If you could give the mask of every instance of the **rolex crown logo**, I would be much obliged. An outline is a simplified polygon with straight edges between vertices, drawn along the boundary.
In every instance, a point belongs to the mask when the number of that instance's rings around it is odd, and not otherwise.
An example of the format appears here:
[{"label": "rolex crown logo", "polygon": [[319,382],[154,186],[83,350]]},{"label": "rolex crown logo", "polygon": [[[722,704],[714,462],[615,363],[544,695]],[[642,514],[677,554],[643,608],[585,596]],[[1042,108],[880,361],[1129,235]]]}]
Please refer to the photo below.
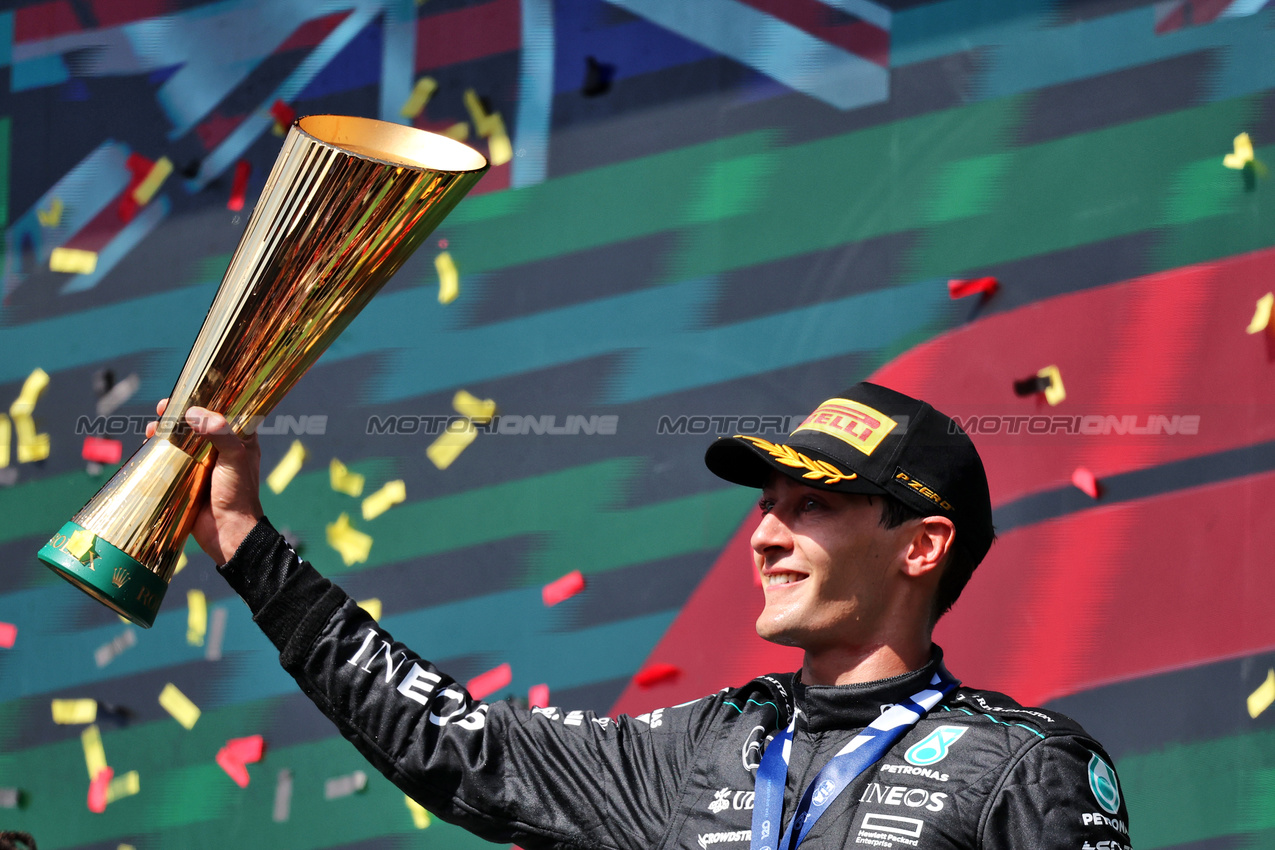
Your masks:
[{"label": "rolex crown logo", "polygon": [[116,567],[113,572],[111,579],[112,584],[118,588],[121,588],[125,583],[129,576],[129,570],[125,567]]}]

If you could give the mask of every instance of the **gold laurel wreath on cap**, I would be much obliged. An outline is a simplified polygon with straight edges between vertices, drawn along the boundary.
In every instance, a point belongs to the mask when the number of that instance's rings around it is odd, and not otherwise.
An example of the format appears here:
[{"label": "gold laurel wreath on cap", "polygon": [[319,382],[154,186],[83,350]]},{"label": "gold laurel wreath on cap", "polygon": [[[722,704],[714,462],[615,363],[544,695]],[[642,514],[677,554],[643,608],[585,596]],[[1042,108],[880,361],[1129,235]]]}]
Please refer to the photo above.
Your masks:
[{"label": "gold laurel wreath on cap", "polygon": [[779,445],[758,437],[743,435],[734,435],[738,438],[746,440],[770,454],[778,463],[795,468],[803,468],[808,470],[802,477],[808,479],[828,479],[821,483],[830,485],[857,478],[857,473],[845,473],[830,463],[811,458],[786,445]]}]

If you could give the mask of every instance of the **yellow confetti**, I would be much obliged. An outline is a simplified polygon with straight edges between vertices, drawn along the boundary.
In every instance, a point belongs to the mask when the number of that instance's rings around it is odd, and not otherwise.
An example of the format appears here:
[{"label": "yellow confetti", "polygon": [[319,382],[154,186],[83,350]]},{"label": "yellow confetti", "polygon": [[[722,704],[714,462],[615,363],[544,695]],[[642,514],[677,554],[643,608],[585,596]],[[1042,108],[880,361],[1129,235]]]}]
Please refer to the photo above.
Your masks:
[{"label": "yellow confetti", "polygon": [[435,257],[435,265],[439,280],[439,287],[438,300],[440,304],[448,304],[458,296],[459,290],[459,280],[458,271],[454,261],[449,252],[444,251]]},{"label": "yellow confetti", "polygon": [[50,439],[48,433],[42,434],[37,433],[32,415],[27,414],[12,415],[13,426],[16,433],[17,451],[17,458],[19,463],[31,463],[46,459],[50,453]]},{"label": "yellow confetti", "polygon": [[382,602],[378,597],[357,602],[357,605],[370,615],[375,620],[379,620],[382,613]]},{"label": "yellow confetti", "polygon": [[95,271],[98,256],[96,252],[83,250],[58,247],[52,250],[49,261],[50,271],[68,273],[91,274]]},{"label": "yellow confetti", "polygon": [[82,745],[85,756],[86,765],[90,779],[95,779],[101,769],[105,768],[107,764],[99,729],[96,725],[90,725],[84,729],[81,735]]},{"label": "yellow confetti", "polygon": [[1267,172],[1266,166],[1260,160],[1256,159],[1251,139],[1247,133],[1242,133],[1233,140],[1234,153],[1224,156],[1223,163],[1225,167],[1236,170],[1252,169],[1252,173],[1263,178]]},{"label": "yellow confetti", "polygon": [[1269,292],[1256,302],[1256,310],[1246,330],[1247,334],[1254,334],[1263,331],[1269,327],[1273,305],[1275,305],[1275,293]]},{"label": "yellow confetti", "polygon": [[1247,697],[1247,709],[1250,717],[1255,719],[1275,702],[1275,669],[1270,669],[1264,682]]},{"label": "yellow confetti", "polygon": [[471,442],[475,439],[477,432],[472,422],[465,422],[465,430],[453,430],[451,426],[436,438],[426,451],[427,456],[436,467],[441,470],[448,468]]},{"label": "yellow confetti", "polygon": [[334,457],[330,463],[330,485],[332,490],[354,497],[359,497],[362,493],[365,479],[362,474],[350,472],[344,464]]},{"label": "yellow confetti", "polygon": [[93,699],[53,699],[51,703],[52,720],[55,724],[66,725],[90,724],[95,722],[97,711],[97,702]]},{"label": "yellow confetti", "polygon": [[71,534],[66,544],[66,551],[73,555],[77,559],[82,560],[84,556],[92,547],[95,540],[95,535],[91,532],[84,529],[78,529]]},{"label": "yellow confetti", "polygon": [[513,153],[511,142],[505,128],[502,116],[498,113],[493,115],[489,133],[487,133],[489,158],[492,166],[499,166],[511,161]]},{"label": "yellow confetti", "polygon": [[108,804],[112,803],[119,799],[137,794],[140,790],[140,779],[138,771],[134,770],[112,779],[107,788],[106,799]]},{"label": "yellow confetti", "polygon": [[1240,134],[1234,138],[1233,143],[1234,152],[1223,157],[1224,166],[1231,169],[1241,170],[1250,162],[1254,161],[1254,152],[1251,140],[1247,132]]},{"label": "yellow confetti", "polygon": [[[28,375],[18,396],[8,409],[16,435],[18,463],[27,463],[39,461],[48,457],[50,450],[49,434],[38,434],[32,417],[37,400],[49,383],[49,375],[43,370],[37,367]],[[4,442],[7,450],[8,439]]]},{"label": "yellow confetti", "polygon": [[49,375],[43,370],[37,367],[26,378],[18,396],[8,409],[11,416],[30,415],[34,413],[35,406],[40,396],[49,384]]},{"label": "yellow confetti", "polygon": [[467,122],[459,122],[441,131],[441,135],[459,141],[465,141],[469,135],[469,126]]},{"label": "yellow confetti", "polygon": [[413,119],[419,116],[438,87],[438,82],[431,77],[426,76],[417,81],[408,99],[401,108],[400,113],[405,118]]},{"label": "yellow confetti", "polygon": [[9,466],[10,460],[10,443],[12,430],[9,418],[6,414],[0,414],[0,468],[5,468]]},{"label": "yellow confetti", "polygon": [[431,817],[426,809],[409,796],[405,796],[406,804],[411,814],[414,824],[417,829],[425,829],[429,827],[431,822]]},{"label": "yellow confetti", "polygon": [[47,227],[56,227],[60,222],[61,217],[64,210],[64,205],[61,199],[54,197],[50,203],[49,210],[37,209],[37,213],[38,219],[41,225]]},{"label": "yellow confetti", "polygon": [[174,570],[173,576],[175,576],[183,570],[188,565],[188,559],[186,554],[183,551],[180,555]]},{"label": "yellow confetti", "polygon": [[326,525],[326,535],[328,544],[340,554],[346,566],[367,561],[373,541],[369,535],[359,531],[351,526],[348,514],[342,513],[336,522]]},{"label": "yellow confetti", "polygon": [[201,715],[200,709],[173,684],[168,682],[161,692],[158,699],[160,705],[174,717],[182,726],[188,730],[192,729]]},{"label": "yellow confetti", "polygon": [[482,424],[489,422],[496,413],[497,409],[496,403],[491,399],[480,399],[465,390],[459,390],[454,395],[452,403],[455,410],[475,423]]},{"label": "yellow confetti", "polygon": [[405,484],[403,480],[394,480],[387,483],[374,493],[365,498],[362,503],[362,515],[364,520],[371,520],[385,512],[392,506],[404,502],[406,497]]},{"label": "yellow confetti", "polygon": [[1066,394],[1059,369],[1055,364],[1042,369],[1037,373],[1038,377],[1050,379],[1050,385],[1044,391],[1045,399],[1052,407],[1064,401]]},{"label": "yellow confetti", "polygon": [[201,590],[195,589],[187,590],[188,612],[188,622],[187,641],[189,645],[202,647],[207,630],[207,603],[205,594]]},{"label": "yellow confetti", "polygon": [[498,117],[499,113],[487,113],[480,97],[473,88],[465,90],[464,101],[476,131],[480,136],[485,137],[489,136],[493,128],[493,115]]},{"label": "yellow confetti", "polygon": [[267,477],[266,483],[270,490],[276,494],[281,494],[299,471],[308,454],[299,440],[294,440],[288,451]]},{"label": "yellow confetti", "polygon": [[148,203],[173,171],[173,163],[164,155],[154,164],[143,181],[133,190],[133,197],[136,202],[142,205]]}]

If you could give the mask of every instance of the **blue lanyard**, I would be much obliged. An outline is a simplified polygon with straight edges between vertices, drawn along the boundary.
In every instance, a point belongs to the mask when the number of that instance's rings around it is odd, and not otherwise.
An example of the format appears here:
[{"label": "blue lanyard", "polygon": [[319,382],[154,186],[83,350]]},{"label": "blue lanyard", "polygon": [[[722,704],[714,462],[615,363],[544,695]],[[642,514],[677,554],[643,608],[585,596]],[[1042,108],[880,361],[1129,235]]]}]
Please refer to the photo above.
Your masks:
[{"label": "blue lanyard", "polygon": [[817,775],[802,796],[792,820],[780,839],[777,834],[781,821],[785,786],[796,718],[767,746],[756,774],[755,801],[752,818],[751,850],[796,850],[816,822],[846,787],[865,770],[881,758],[925,713],[960,684],[940,665],[926,688],[887,710],[839,751]]}]

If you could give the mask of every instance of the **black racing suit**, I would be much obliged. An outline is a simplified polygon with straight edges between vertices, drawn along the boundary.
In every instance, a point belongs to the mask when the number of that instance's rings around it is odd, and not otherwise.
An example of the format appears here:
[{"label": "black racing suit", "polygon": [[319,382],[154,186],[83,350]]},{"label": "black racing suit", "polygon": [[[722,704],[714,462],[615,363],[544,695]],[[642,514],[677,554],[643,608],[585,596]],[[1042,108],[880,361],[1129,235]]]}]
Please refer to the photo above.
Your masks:
[{"label": "black racing suit", "polygon": [[[920,691],[942,659],[939,651],[923,670],[875,683],[850,686],[804,686],[794,674],[763,676],[743,686],[638,717],[601,718],[590,712],[517,708],[508,702],[482,703],[471,698],[461,686],[388,635],[342,591],[298,558],[266,520],[261,521],[221,571],[248,603],[256,621],[281,652],[281,662],[305,692],[379,771],[434,814],[492,841],[515,842],[524,847],[748,849],[756,767],[769,740],[797,717],[784,804],[785,823],[816,772],[887,705]],[[1065,848],[1069,850],[1113,850],[1129,847],[1125,805],[1108,755],[1076,723],[1051,711],[1023,708],[1003,695],[963,687],[920,720],[887,754],[850,784],[812,828],[802,848]]]}]

